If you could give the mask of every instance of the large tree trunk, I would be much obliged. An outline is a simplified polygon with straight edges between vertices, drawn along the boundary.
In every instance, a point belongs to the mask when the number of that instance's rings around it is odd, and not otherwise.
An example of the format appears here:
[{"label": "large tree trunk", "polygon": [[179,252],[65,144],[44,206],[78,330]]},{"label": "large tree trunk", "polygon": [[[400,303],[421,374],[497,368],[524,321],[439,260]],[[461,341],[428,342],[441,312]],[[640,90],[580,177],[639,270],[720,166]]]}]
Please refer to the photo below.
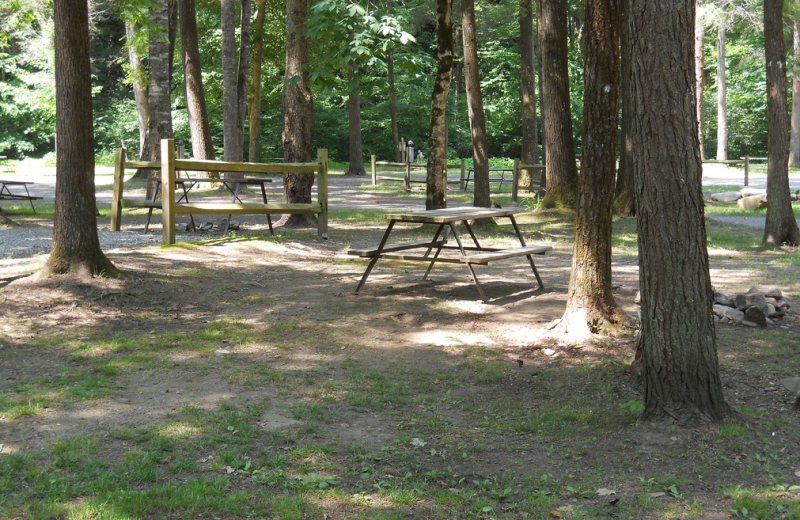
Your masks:
[{"label": "large tree trunk", "polygon": [[126,35],[133,87],[135,103],[138,118],[139,128],[139,150],[138,157],[143,157],[146,137],[148,129],[149,115],[149,105],[147,97],[147,90],[145,86],[147,82],[147,74],[136,47],[136,34],[139,27],[129,20],[125,20]]},{"label": "large tree trunk", "polygon": [[724,400],[720,381],[712,307],[712,296],[703,212],[704,208],[701,185],[702,169],[698,143],[693,51],[695,0],[626,0],[633,84],[632,159],[636,184],[641,308],[645,418],[653,420],[672,418],[681,422],[721,421],[729,410]]},{"label": "large tree trunk", "polygon": [[[282,101],[283,127],[282,139],[285,163],[312,162],[312,139],[315,132],[313,100],[309,86],[309,69],[301,67],[308,64],[309,55],[308,42],[304,35],[308,13],[307,0],[287,0],[287,12],[286,67]],[[314,175],[309,173],[286,173],[284,177],[284,198],[286,203],[310,203]],[[311,225],[314,221],[314,216],[298,215],[285,215],[279,223],[287,226],[302,225]],[[293,78],[300,79],[294,83]]]},{"label": "large tree trunk", "polygon": [[345,175],[367,175],[364,167],[362,142],[361,123],[360,88],[356,75],[357,71],[357,64],[351,60],[348,65],[348,78],[351,82],[355,80],[355,89],[349,94],[348,101],[349,145],[349,168]]},{"label": "large tree trunk", "polygon": [[575,234],[571,275],[565,315],[561,325],[572,335],[589,339],[599,325],[617,322],[621,315],[612,294],[611,248],[618,123],[619,116],[620,78],[619,46],[622,17],[622,0],[586,0],[583,37],[585,41],[583,135],[581,174],[579,180],[579,200],[576,212]]},{"label": "large tree trunk", "polygon": [[[636,211],[635,198],[635,186],[632,163],[632,146],[631,123],[633,115],[632,108],[632,101],[633,97],[631,77],[630,78],[631,61],[628,23],[623,23],[621,39],[621,59],[620,63],[621,79],[621,121],[620,128],[621,132],[619,166],[615,192],[616,196],[616,205],[619,212],[635,215]],[[626,18],[628,14],[626,10],[627,6],[623,6],[623,17]]]},{"label": "large tree trunk", "polygon": [[725,51],[726,29],[722,23],[718,29],[718,61],[717,70],[718,74],[717,83],[717,145],[716,160],[723,161],[728,159],[728,136],[727,117],[726,88],[726,76]]},{"label": "large tree trunk", "polygon": [[539,208],[544,209],[558,207],[574,208],[577,199],[578,181],[570,105],[567,42],[567,0],[549,0],[542,3],[542,15],[539,21],[542,38],[543,90],[542,99],[544,126],[547,138],[546,161],[547,192]]},{"label": "large tree trunk", "polygon": [[477,49],[474,0],[462,0],[462,26],[466,92],[473,153],[474,175],[474,195],[473,206],[478,207],[490,207],[488,149],[484,111],[481,90]]},{"label": "large tree trunk", "polygon": [[[170,70],[171,66],[169,34],[169,8],[167,0],[154,0],[149,13],[150,19],[153,25],[149,37],[149,75],[148,96],[150,111],[150,116],[143,160],[152,161],[160,161],[160,143],[161,139],[173,138],[171,111],[171,81]],[[156,170],[150,170],[147,197],[151,196],[155,181],[161,174]],[[140,171],[135,176],[140,177]]]},{"label": "large tree trunk", "polygon": [[701,161],[705,159],[704,148],[703,121],[703,98],[705,73],[704,54],[705,22],[702,14],[700,10],[703,4],[703,0],[696,0],[694,44],[694,66],[696,97],[696,115],[698,127],[698,138]]},{"label": "large tree trunk", "polygon": [[538,88],[539,109],[540,113],[539,120],[541,124],[542,158],[543,163],[546,163],[546,141],[547,143],[546,129],[544,123],[543,79],[542,52],[542,36],[543,32],[541,23],[542,17],[542,0],[536,0],[537,37],[537,43],[536,47],[540,51],[536,54],[537,66]]},{"label": "large tree trunk", "polygon": [[[520,39],[519,49],[521,65],[520,74],[522,115],[522,139],[521,164],[539,164],[538,138],[536,104],[535,67],[535,57],[532,0],[519,0],[519,9]],[[519,186],[527,186],[531,185],[531,176],[528,170],[520,171]]]},{"label": "large tree trunk", "polygon": [[258,0],[255,33],[253,37],[253,74],[250,91],[249,114],[249,162],[258,163],[260,160],[260,129],[261,107],[261,73],[263,57],[263,30],[266,6],[266,0]]},{"label": "large tree trunk", "polygon": [[[187,106],[193,158],[203,160],[215,160],[215,152],[212,140],[202,78],[196,18],[195,0],[178,0],[181,45]],[[199,172],[199,177],[209,178],[209,172]],[[213,172],[210,176],[218,178],[218,172]]]},{"label": "large tree trunk", "polygon": [[426,209],[430,210],[446,208],[447,182],[447,131],[446,104],[452,78],[453,55],[452,8],[453,0],[437,0],[437,72],[431,98],[430,123],[428,145],[429,151],[427,171],[426,204]]},{"label": "large tree trunk", "polygon": [[83,277],[90,277],[96,274],[114,275],[119,273],[100,248],[97,230],[94,176],[94,145],[89,34],[87,1],[83,0],[55,0],[54,5],[54,37],[56,84],[57,169],[53,234],[51,253],[43,270],[44,274],[62,274],[74,272]]},{"label": "large tree trunk", "polygon": [[783,34],[783,0],[764,0],[764,23],[767,93],[768,149],[767,210],[763,244],[768,247],[777,247],[785,243],[796,245],[800,244],[800,231],[792,211],[788,174],[788,134],[786,76],[786,55]]},{"label": "large tree trunk", "polygon": [[792,101],[791,124],[790,155],[788,164],[789,168],[800,168],[800,68],[797,64],[800,59],[800,21],[794,21],[793,26],[793,39],[794,59],[796,64],[793,68],[794,73],[792,81]]}]

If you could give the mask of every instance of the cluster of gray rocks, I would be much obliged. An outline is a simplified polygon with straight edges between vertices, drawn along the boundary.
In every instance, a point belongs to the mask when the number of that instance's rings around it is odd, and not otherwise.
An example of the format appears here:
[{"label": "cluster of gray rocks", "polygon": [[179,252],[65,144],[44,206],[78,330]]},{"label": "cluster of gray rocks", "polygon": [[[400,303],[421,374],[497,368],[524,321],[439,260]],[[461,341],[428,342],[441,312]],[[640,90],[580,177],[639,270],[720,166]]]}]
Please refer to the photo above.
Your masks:
[{"label": "cluster of gray rocks", "polygon": [[763,288],[751,287],[746,293],[738,293],[732,296],[719,292],[714,288],[714,300],[713,311],[716,321],[728,324],[740,324],[746,326],[763,328],[776,323],[773,321],[784,316],[790,307],[788,302],[784,299],[781,291],[775,287],[767,287]]},{"label": "cluster of gray rocks", "polygon": [[[742,209],[750,211],[765,208],[767,207],[767,191],[760,189],[745,188],[739,191],[733,191],[707,194],[707,199],[711,201],[722,202],[737,202],[737,205]],[[800,200],[800,189],[798,192],[791,194],[792,200]]]}]

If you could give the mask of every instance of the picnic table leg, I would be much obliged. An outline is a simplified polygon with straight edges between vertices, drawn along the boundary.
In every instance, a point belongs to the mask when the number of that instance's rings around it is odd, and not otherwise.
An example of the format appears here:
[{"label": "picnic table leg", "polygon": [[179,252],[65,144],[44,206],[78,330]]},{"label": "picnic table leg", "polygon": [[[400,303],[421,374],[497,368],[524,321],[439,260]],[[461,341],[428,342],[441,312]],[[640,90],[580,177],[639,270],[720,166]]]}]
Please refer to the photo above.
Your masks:
[{"label": "picnic table leg", "polygon": [[[184,195],[179,198],[177,203],[180,203],[183,199],[188,205],[189,201],[188,196],[188,192],[193,188],[195,184],[192,184],[188,190],[185,183],[181,183],[182,191],[183,189]],[[193,215],[189,214],[192,230],[196,230],[196,225],[193,219]]]},{"label": "picnic table leg", "polygon": [[380,257],[393,227],[396,221],[392,219],[389,224],[385,233],[377,249],[375,254],[368,265],[354,293],[358,293],[361,288],[364,284],[372,269]]},{"label": "picnic table leg", "polygon": [[[545,289],[540,275],[537,269],[533,260],[532,255],[526,255],[538,284],[540,289]],[[526,247],[524,239],[521,233],[515,220],[513,215],[510,215],[509,218],[514,228],[516,234],[520,241],[522,247]]]},{"label": "picnic table leg", "polygon": [[36,214],[35,208],[33,204],[32,199],[29,192],[27,188],[27,185],[23,184],[23,186],[26,192],[26,196],[27,196],[32,208],[34,214]]},{"label": "picnic table leg", "polygon": [[466,228],[472,239],[476,247],[480,250],[481,248],[475,234],[474,233],[471,227],[468,222],[468,221],[464,220],[462,222]]},{"label": "picnic table leg", "polygon": [[[447,238],[447,236],[449,229],[444,231],[445,232],[442,238],[442,244],[438,247],[436,252],[433,257],[434,260],[431,261],[422,279],[422,282],[426,280],[434,265],[436,259],[439,255]],[[438,239],[445,225],[442,222],[437,229],[432,242],[436,242]],[[424,256],[428,256],[432,248],[428,248]]]},{"label": "picnic table leg", "polygon": [[467,267],[471,274],[481,299],[483,303],[488,303],[485,296],[480,285],[476,274],[473,267],[471,263],[466,263]]},{"label": "picnic table leg", "polygon": [[[153,192],[150,203],[155,203],[159,189],[161,181],[156,179]],[[154,208],[150,207],[148,211],[148,215],[144,231],[145,234],[147,234],[149,229],[149,225],[151,220],[152,214]]]},{"label": "picnic table leg", "polygon": [[[265,187],[263,181],[260,185],[264,204],[268,203]],[[274,235],[273,227],[272,224],[271,219],[271,215],[267,212],[267,217],[269,229],[271,234]]]}]

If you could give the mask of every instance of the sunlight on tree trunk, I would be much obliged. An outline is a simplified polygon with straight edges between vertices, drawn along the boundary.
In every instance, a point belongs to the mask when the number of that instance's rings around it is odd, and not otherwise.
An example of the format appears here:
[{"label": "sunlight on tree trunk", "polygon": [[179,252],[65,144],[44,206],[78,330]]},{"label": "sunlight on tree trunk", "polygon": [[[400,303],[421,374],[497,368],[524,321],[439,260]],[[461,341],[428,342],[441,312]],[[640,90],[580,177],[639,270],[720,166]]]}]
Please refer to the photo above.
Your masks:
[{"label": "sunlight on tree trunk", "polygon": [[705,160],[703,126],[703,97],[705,73],[704,47],[705,33],[705,24],[703,8],[703,0],[696,0],[695,23],[694,46],[694,51],[696,102],[696,109],[698,125],[698,137],[701,160]]},{"label": "sunlight on tree trunk", "polygon": [[800,60],[800,23],[796,19],[793,23],[793,47],[795,64],[793,68],[792,91],[791,133],[790,144],[790,154],[788,168],[800,168],[800,63],[797,62]]},{"label": "sunlight on tree trunk", "polygon": [[[519,9],[520,39],[519,47],[520,61],[520,77],[522,114],[522,143],[520,160],[522,164],[539,164],[538,134],[536,106],[537,102],[535,80],[535,56],[532,0],[519,0]],[[531,186],[531,172],[523,169],[520,173],[519,186]]]},{"label": "sunlight on tree trunk", "polygon": [[348,79],[355,84],[355,88],[350,93],[348,97],[348,117],[349,139],[349,166],[346,175],[355,176],[366,175],[364,164],[363,153],[361,127],[361,115],[360,86],[356,75],[357,71],[357,64],[352,59],[348,65]]},{"label": "sunlight on tree trunk", "polygon": [[488,146],[480,80],[475,21],[475,13],[474,0],[462,0],[462,25],[466,92],[473,153],[474,175],[474,193],[473,206],[478,207],[490,207],[489,180]]},{"label": "sunlight on tree trunk", "polygon": [[725,51],[726,29],[723,21],[718,29],[718,51],[717,55],[718,59],[717,72],[717,145],[716,160],[723,161],[728,159],[728,137],[727,114],[727,91],[726,76]]},{"label": "sunlight on tree trunk", "polygon": [[249,155],[249,162],[257,163],[260,162],[260,142],[261,98],[262,94],[261,83],[261,73],[263,57],[263,42],[264,24],[266,5],[266,0],[258,0],[255,30],[253,41],[253,75],[251,83],[249,101],[249,143],[248,147]]}]

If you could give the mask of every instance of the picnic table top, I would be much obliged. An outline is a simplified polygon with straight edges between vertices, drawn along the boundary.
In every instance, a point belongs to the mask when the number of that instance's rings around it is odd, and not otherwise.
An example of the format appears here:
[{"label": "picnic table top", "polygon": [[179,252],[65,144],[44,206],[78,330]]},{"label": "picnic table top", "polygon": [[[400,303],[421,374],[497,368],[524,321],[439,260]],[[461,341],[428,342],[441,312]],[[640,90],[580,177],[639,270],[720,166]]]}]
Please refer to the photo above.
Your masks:
[{"label": "picnic table top", "polygon": [[31,185],[36,183],[28,181],[4,180],[0,179],[0,184],[11,185]]},{"label": "picnic table top", "polygon": [[396,213],[391,213],[384,215],[386,219],[404,222],[423,223],[446,223],[485,218],[504,217],[512,216],[526,210],[519,207],[499,208],[488,208],[462,207],[460,208],[451,208],[432,210],[413,211]]}]

